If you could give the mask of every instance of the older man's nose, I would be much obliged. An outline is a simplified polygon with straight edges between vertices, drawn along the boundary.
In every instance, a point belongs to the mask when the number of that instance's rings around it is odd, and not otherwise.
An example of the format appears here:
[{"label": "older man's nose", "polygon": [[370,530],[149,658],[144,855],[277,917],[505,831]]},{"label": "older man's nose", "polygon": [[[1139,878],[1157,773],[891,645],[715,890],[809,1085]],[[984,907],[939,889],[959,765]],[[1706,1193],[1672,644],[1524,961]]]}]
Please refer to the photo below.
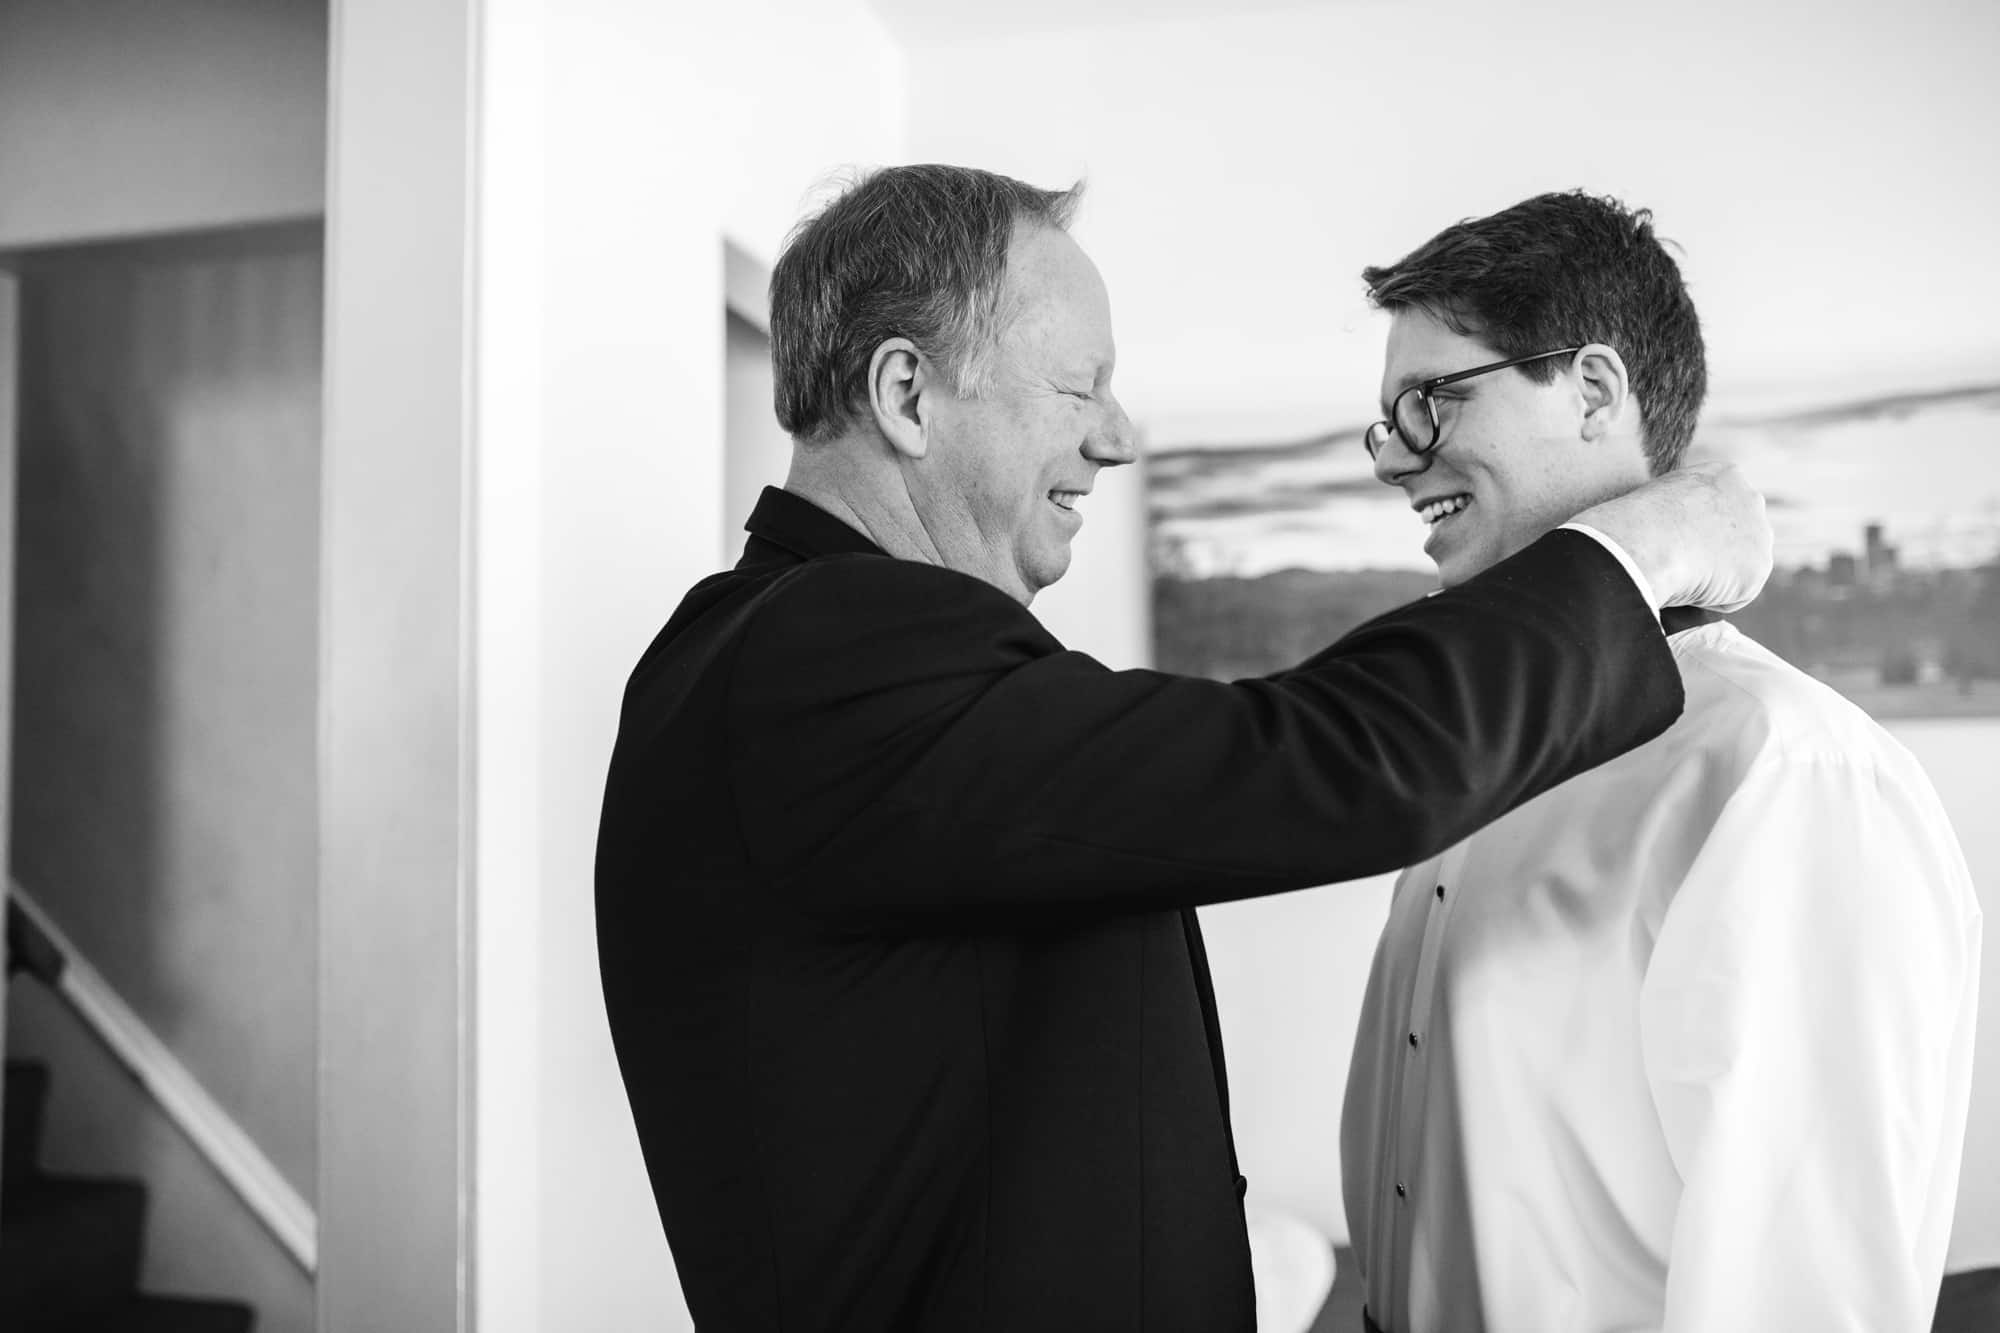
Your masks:
[{"label": "older man's nose", "polygon": [[1101,426],[1087,437],[1083,449],[1085,456],[1105,466],[1116,466],[1135,462],[1138,455],[1137,431],[1121,405],[1114,397],[1110,402]]}]

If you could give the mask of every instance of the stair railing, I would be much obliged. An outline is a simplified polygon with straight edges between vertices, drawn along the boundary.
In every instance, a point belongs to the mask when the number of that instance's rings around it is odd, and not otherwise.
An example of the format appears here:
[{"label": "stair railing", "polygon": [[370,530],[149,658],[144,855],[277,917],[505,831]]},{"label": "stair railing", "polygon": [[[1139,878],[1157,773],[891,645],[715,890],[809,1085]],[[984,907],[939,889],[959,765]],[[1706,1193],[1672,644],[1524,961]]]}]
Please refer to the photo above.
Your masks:
[{"label": "stair railing", "polygon": [[8,901],[7,926],[9,972],[25,972],[55,992],[121,1064],[308,1275],[316,1271],[317,1219],[313,1209],[245,1132],[79,953],[20,884],[13,880]]}]

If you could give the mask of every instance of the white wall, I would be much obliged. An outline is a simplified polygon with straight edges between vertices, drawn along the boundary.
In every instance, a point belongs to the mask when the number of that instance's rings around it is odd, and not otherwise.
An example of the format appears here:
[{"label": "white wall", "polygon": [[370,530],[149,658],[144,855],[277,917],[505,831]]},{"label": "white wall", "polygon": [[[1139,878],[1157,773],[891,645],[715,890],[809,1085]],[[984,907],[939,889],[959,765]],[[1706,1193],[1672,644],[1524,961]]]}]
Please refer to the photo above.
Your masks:
[{"label": "white wall", "polygon": [[[903,67],[896,43],[861,4],[773,0],[714,8],[701,20],[640,0],[503,1],[489,6],[485,42],[480,361],[479,615],[480,835],[482,1026],[509,1047],[514,1081],[480,1085],[482,1140],[519,1146],[536,1160],[532,1184],[493,1182],[483,1164],[481,1214],[500,1239],[479,1254],[481,1328],[629,1330],[687,1327],[604,1022],[589,887],[599,806],[625,676],[687,587],[716,568],[742,515],[722,513],[724,396],[723,237],[765,260],[773,257],[810,184],[831,165],[901,160]],[[511,1219],[488,1196],[531,1206]],[[500,995],[522,978],[533,1000]]]},{"label": "white wall", "polygon": [[2000,827],[1993,819],[1995,782],[2000,776],[2000,754],[1995,753],[1994,740],[2000,721],[1982,717],[1969,726],[1951,719],[1904,719],[1887,723],[1888,730],[1916,756],[1930,777],[1962,846],[1983,915],[1982,964],[1969,1123],[1961,1170],[1959,1198],[1947,1258],[1947,1271],[2000,1265]]},{"label": "white wall", "polygon": [[0,248],[314,216],[323,209],[326,117],[327,6],[324,0],[5,0],[0,5]]},{"label": "white wall", "polygon": [[773,402],[774,381],[768,332],[733,312],[726,319],[725,360],[725,448],[722,508],[725,563],[735,563],[748,537],[742,526],[764,486],[782,485],[788,473],[792,451],[791,440],[777,424]]},{"label": "white wall", "polygon": [[44,251],[21,266],[20,501],[12,871],[86,958],[309,1200],[315,1189],[316,746],[321,253],[318,227],[306,224]]},{"label": "white wall", "polygon": [[[1987,68],[2000,44],[2000,8],[1960,0],[1796,5],[1705,0],[1626,13],[1566,0],[1497,6],[1454,0],[1416,6],[1364,0],[1263,13],[916,45],[910,52],[910,159],[977,163],[1049,186],[1087,175],[1092,185],[1075,233],[1106,274],[1116,318],[1119,393],[1152,442],[1299,437],[1365,419],[1374,404],[1385,324],[1363,305],[1358,270],[1397,257],[1450,221],[1494,210],[1543,190],[1584,186],[1654,208],[1661,233],[1679,242],[1704,322],[1717,397],[1812,381],[1991,378],[2000,342],[1987,313],[2000,301],[2000,254],[1989,238],[2000,178],[1987,127],[2000,122],[2000,87]],[[1254,1203],[1289,1208],[1344,1239],[1335,1135],[1351,1040],[1389,880],[1204,911],[1228,1046],[1238,1134]],[[1127,556],[1144,523],[1131,470],[1102,477],[1070,575],[1035,606],[1064,639],[1122,665],[1143,660],[1145,575]],[[2000,1181],[1969,1169],[1992,1158],[1970,1151],[1961,1220],[1977,1242],[2000,1200]],[[2000,1104],[1985,1096],[1973,1115],[2000,1123]]]},{"label": "white wall", "polygon": [[[93,961],[308,1199],[314,1191],[314,566],[318,441],[319,234],[325,160],[327,15],[325,0],[105,0],[0,2],[0,251],[25,271],[22,419],[30,446],[20,568],[26,627],[18,685],[29,726],[8,749],[21,778],[7,811],[22,833],[8,858]],[[311,1283],[148,1100],[88,1041],[25,1002],[9,1017],[14,1048],[51,1054],[59,1115],[50,1144],[80,1170],[144,1176],[151,1191],[146,1280],[157,1288],[244,1296],[260,1305],[260,1328],[311,1327]],[[170,243],[91,245],[163,232],[184,233]],[[0,434],[14,430],[12,401],[0,401]]]},{"label": "white wall", "polygon": [[1066,31],[1057,36],[915,48],[911,60],[911,158],[975,162],[1049,184],[1087,173],[1096,191],[1077,230],[1110,281],[1121,350],[1119,385],[1136,419],[1156,432],[1190,418],[1255,431],[1266,421],[1323,427],[1360,421],[1374,402],[1383,330],[1361,302],[1359,268],[1395,258],[1450,221],[1499,208],[1541,190],[1586,186],[1655,208],[1661,233],[1684,244],[1719,390],[1890,369],[1988,371],[2000,358],[2000,337],[1984,314],[2000,299],[2000,253],[1991,245],[1989,220],[2000,207],[2000,168],[1987,129],[2000,121],[2000,82],[1988,76],[2000,38],[2000,8],[1973,0],[1838,0],[1808,8],[1775,0],[1703,0],[1627,11],[1565,0],[1399,2],[1358,0],[1248,16]]}]

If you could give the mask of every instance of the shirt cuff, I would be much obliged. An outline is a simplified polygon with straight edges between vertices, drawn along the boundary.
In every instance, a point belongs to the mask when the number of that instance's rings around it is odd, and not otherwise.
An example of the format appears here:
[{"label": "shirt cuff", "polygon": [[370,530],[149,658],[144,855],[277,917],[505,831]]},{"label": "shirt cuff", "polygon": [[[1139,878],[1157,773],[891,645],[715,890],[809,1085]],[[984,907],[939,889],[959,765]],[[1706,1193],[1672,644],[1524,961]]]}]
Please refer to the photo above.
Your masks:
[{"label": "shirt cuff", "polygon": [[1578,532],[1598,542],[1617,560],[1632,580],[1657,619],[1661,609],[1660,602],[1650,581],[1621,545],[1604,533],[1590,526],[1575,522],[1560,524],[1561,528]]}]

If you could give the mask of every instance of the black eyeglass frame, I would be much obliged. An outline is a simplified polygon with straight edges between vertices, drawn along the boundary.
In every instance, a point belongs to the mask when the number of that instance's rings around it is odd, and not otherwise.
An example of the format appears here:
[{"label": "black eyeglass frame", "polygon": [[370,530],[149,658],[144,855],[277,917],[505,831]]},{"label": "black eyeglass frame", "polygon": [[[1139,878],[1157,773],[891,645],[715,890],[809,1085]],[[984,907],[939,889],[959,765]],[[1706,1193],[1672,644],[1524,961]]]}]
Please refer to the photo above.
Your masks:
[{"label": "black eyeglass frame", "polygon": [[1404,436],[1404,444],[1417,457],[1425,456],[1437,446],[1441,433],[1441,426],[1432,390],[1498,370],[1515,367],[1538,360],[1580,352],[1587,343],[1504,360],[1418,382],[1402,390],[1391,403],[1388,418],[1371,424],[1362,434],[1362,441],[1371,459],[1375,458],[1391,434],[1401,434],[1397,424],[1402,400],[1413,392],[1419,394],[1430,424],[1429,439],[1421,445]]}]

